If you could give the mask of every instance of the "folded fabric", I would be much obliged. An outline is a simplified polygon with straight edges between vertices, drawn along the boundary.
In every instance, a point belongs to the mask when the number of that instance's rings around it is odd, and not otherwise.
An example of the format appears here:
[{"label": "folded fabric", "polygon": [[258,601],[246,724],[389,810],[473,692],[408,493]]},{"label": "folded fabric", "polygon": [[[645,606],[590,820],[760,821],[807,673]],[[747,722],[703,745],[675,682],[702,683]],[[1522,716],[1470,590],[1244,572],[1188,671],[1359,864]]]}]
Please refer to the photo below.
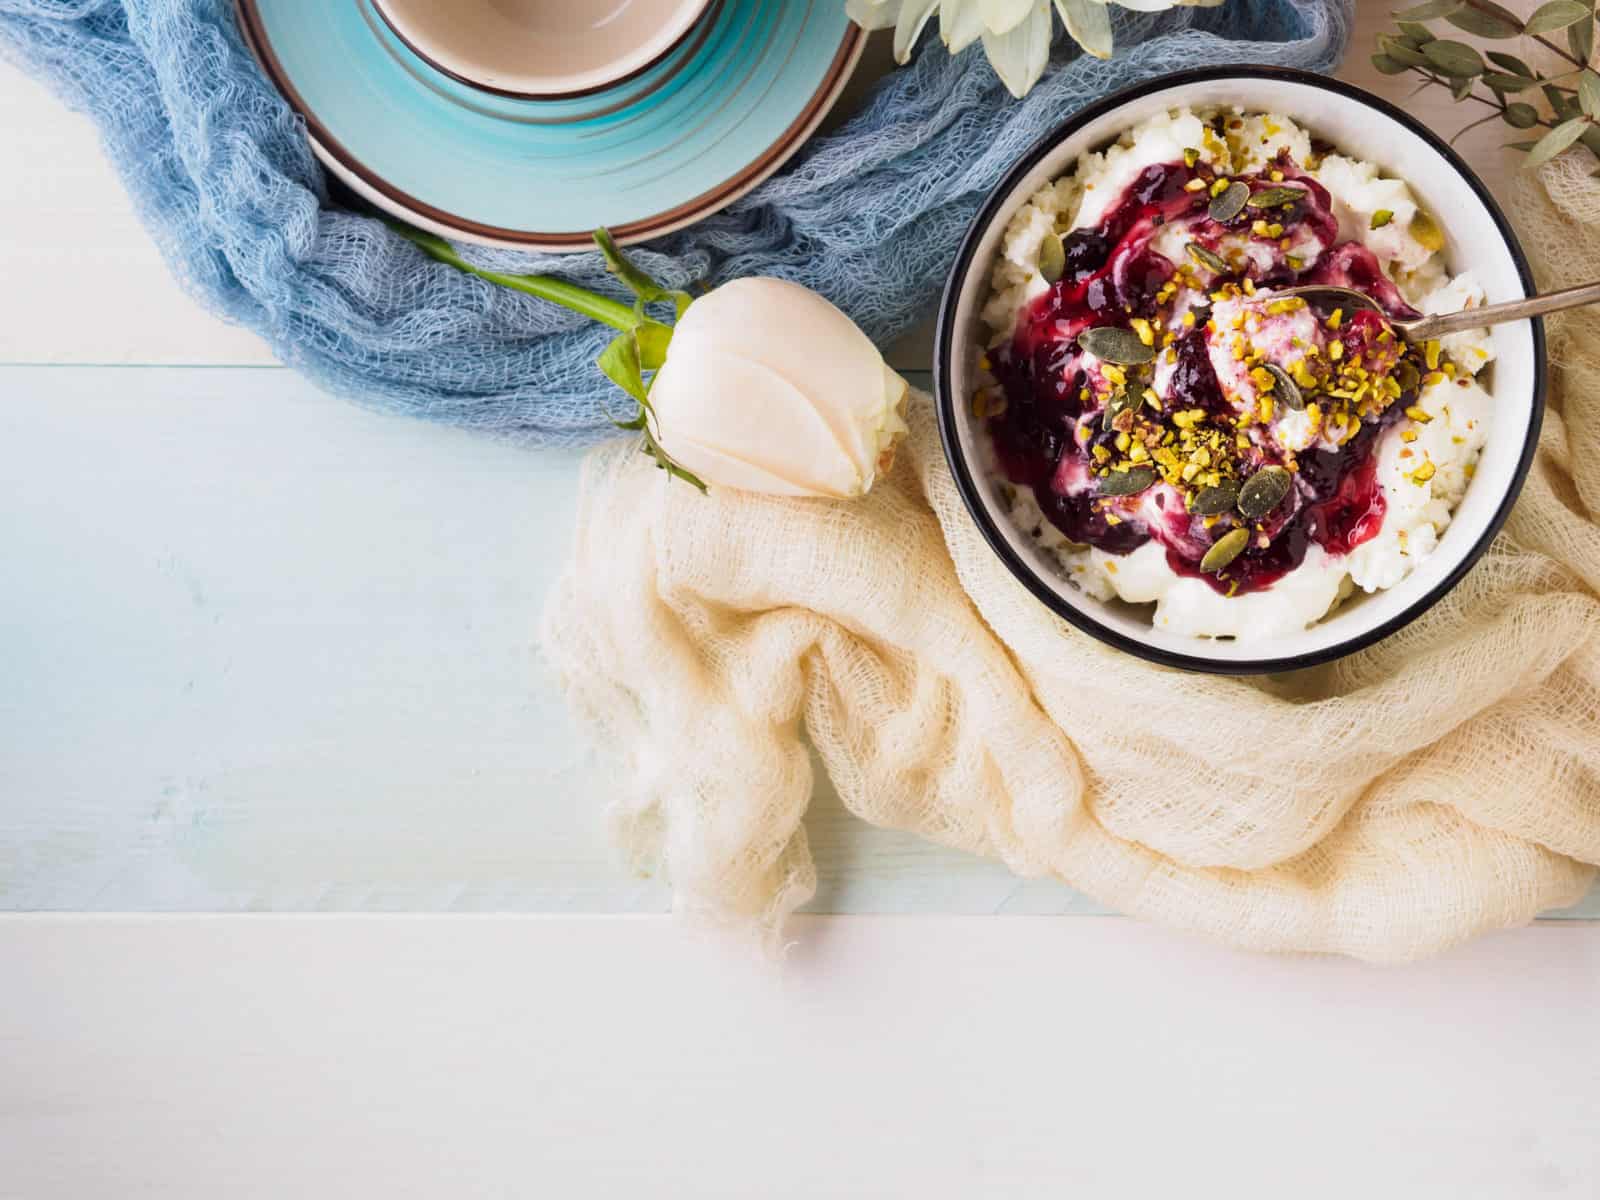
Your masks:
[{"label": "folded fabric", "polygon": [[[206,307],[259,333],[283,362],[362,402],[536,444],[587,442],[612,435],[618,396],[593,365],[611,332],[555,307],[465,276],[428,259],[374,218],[342,208],[309,149],[303,126],[258,70],[235,25],[232,0],[0,0],[0,53],[39,75],[98,124],[108,153],[174,273]],[[1124,85],[1179,66],[1248,61],[1329,70],[1348,41],[1352,0],[1234,0],[1222,7],[1149,15],[1116,8],[1119,55],[1110,63],[1080,55],[1064,36],[1055,45],[1058,65],[1024,101],[1013,103],[977,50],[954,58],[937,46],[879,82],[865,107],[838,131],[815,139],[787,169],[723,212],[637,252],[641,265],[674,288],[761,273],[795,279],[828,296],[882,343],[919,318],[951,261],[963,227],[993,184],[1032,141],[1081,105]],[[505,272],[554,272],[601,291],[611,287],[597,254],[541,255],[471,248],[472,260]]]},{"label": "folded fabric", "polygon": [[[1250,948],[1338,952],[1381,961],[1407,960],[1580,898],[1600,861],[1600,493],[1600,316],[1587,309],[1552,322],[1553,395],[1536,464],[1503,535],[1447,598],[1407,629],[1356,655],[1319,669],[1264,680],[1208,677],[1159,668],[1104,646],[1049,613],[995,559],[956,495],[925,397],[913,405],[911,435],[895,470],[862,502],[792,501],[670,484],[628,445],[597,450],[587,462],[575,551],[544,616],[543,644],[584,720],[625,766],[615,833],[636,864],[664,868],[681,909],[773,934],[816,885],[802,821],[812,789],[808,736],[845,804],[863,819],[1002,860],[1021,876],[1053,876],[1123,911]],[[1528,240],[1552,267],[1546,287],[1600,278],[1600,189],[1577,163],[1557,162],[1514,206]]]}]

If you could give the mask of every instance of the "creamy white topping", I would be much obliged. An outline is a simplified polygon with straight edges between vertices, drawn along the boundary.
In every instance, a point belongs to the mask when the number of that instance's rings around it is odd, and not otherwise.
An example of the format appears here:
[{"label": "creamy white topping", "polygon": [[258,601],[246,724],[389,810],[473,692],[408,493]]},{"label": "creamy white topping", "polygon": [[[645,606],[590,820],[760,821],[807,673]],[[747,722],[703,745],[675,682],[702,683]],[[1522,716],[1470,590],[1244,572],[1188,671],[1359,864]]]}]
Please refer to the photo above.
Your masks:
[{"label": "creamy white topping", "polygon": [[[1444,338],[1442,350],[1457,366],[1457,377],[1426,384],[1415,403],[1432,418],[1426,422],[1407,420],[1386,430],[1374,451],[1387,509],[1379,532],[1347,556],[1333,556],[1314,544],[1301,564],[1266,589],[1228,597],[1197,578],[1172,571],[1163,546],[1154,538],[1126,556],[1074,545],[1047,521],[1028,487],[1008,488],[1012,519],[1055,560],[1066,578],[1094,598],[1152,605],[1155,627],[1187,636],[1265,638],[1307,628],[1358,587],[1370,592],[1393,587],[1433,550],[1461,498],[1490,429],[1491,399],[1472,377],[1493,360],[1487,329]],[[1277,114],[1243,114],[1224,142],[1209,131],[1213,111],[1184,108],[1153,116],[1103,152],[1083,155],[1072,174],[1038,191],[1010,221],[992,277],[992,296],[983,313],[996,345],[1011,339],[1019,312],[1046,287],[1036,270],[1040,240],[1049,232],[1097,225],[1144,167],[1181,159],[1188,147],[1226,171],[1258,170],[1284,147],[1302,164],[1311,156],[1309,133]],[[1332,195],[1341,240],[1357,240],[1369,248],[1406,298],[1425,313],[1450,312],[1484,302],[1481,288],[1469,272],[1451,279],[1440,260],[1409,231],[1418,206],[1404,181],[1383,177],[1376,165],[1330,153],[1310,172]],[[1273,436],[1288,449],[1301,450],[1325,436],[1306,413],[1285,410],[1274,419]],[[1212,362],[1224,391],[1243,398],[1256,394],[1247,372],[1213,342]],[[1315,318],[1307,312],[1301,322],[1274,323],[1272,338],[1316,341]],[[1181,234],[1158,233],[1151,246],[1172,260],[1181,257]],[[1212,315],[1224,327],[1232,313],[1219,301]],[[1093,485],[1087,480],[1054,480],[1068,491]],[[1432,476],[1414,477],[1422,464],[1430,464]],[[1159,362],[1155,387],[1165,390]],[[1373,228],[1376,213],[1390,214]]]}]

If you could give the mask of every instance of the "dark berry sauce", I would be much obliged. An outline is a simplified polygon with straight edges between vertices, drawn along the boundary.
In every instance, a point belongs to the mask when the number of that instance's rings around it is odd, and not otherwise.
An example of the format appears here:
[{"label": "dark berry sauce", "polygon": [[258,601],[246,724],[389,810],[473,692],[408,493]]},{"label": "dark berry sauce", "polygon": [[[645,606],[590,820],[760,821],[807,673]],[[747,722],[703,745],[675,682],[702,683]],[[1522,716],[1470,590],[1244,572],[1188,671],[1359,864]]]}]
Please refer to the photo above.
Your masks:
[{"label": "dark berry sauce", "polygon": [[[1109,502],[1094,481],[1097,447],[1110,456],[1118,434],[1099,420],[1107,385],[1087,377],[1077,336],[1095,325],[1133,326],[1140,317],[1161,328],[1163,294],[1180,266],[1150,247],[1151,240],[1175,221],[1196,244],[1212,250],[1226,238],[1251,241],[1247,264],[1208,278],[1206,291],[1230,283],[1248,290],[1315,282],[1351,286],[1374,297],[1397,317],[1412,314],[1370,251],[1358,243],[1339,244],[1329,193],[1284,156],[1272,165],[1277,175],[1236,176],[1255,192],[1291,181],[1304,188],[1304,198],[1267,210],[1248,206],[1223,223],[1209,217],[1213,178],[1208,167],[1169,162],[1144,168],[1095,228],[1076,230],[1062,238],[1065,264],[1061,278],[1019,315],[1012,343],[991,354],[991,368],[1006,404],[988,423],[1000,469],[1012,483],[1029,486],[1046,518],[1071,541],[1122,556],[1154,538],[1163,543],[1173,572],[1202,579],[1227,595],[1265,589],[1301,564],[1313,543],[1332,555],[1345,555],[1380,530],[1386,506],[1376,474],[1375,444],[1387,421],[1369,420],[1336,449],[1319,443],[1295,456],[1262,439],[1239,453],[1250,470],[1284,462],[1293,473],[1291,489],[1276,509],[1252,527],[1249,547],[1220,571],[1202,572],[1199,563],[1215,540],[1243,519],[1233,515],[1207,522],[1172,487],[1152,487],[1142,503]],[[1213,364],[1205,298],[1199,297],[1193,327],[1174,331],[1172,359],[1161,397],[1165,410],[1199,409],[1222,425],[1237,416],[1238,403],[1226,394]],[[1376,313],[1351,313],[1340,334],[1350,354],[1380,357],[1376,343],[1385,327]],[[1278,232],[1262,231],[1264,210]]]}]

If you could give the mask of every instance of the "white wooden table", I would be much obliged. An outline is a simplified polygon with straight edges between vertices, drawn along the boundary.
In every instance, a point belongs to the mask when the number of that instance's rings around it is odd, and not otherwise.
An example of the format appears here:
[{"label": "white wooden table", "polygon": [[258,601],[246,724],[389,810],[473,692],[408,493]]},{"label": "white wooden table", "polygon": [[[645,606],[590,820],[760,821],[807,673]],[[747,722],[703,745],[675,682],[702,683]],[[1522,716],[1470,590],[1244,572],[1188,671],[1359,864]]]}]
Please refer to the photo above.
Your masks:
[{"label": "white wooden table", "polygon": [[[275,366],[261,343],[198,312],[169,279],[83,123],[22,77],[0,67],[0,114],[11,145],[0,194],[0,679],[0,909],[34,913],[0,920],[0,1197],[361,1195],[977,1195],[1078,1184],[1125,1193],[1227,1178],[1241,1194],[1302,1193],[1600,1195],[1600,926],[1554,920],[1403,971],[1229,954],[1115,919],[1049,919],[1099,909],[1072,891],[858,822],[823,793],[806,821],[822,884],[810,917],[787,969],[776,977],[687,941],[665,918],[667,890],[614,864],[600,830],[608,788],[533,654],[533,621],[568,539],[577,456],[512,450],[459,432],[362,412]],[[1388,6],[1364,2],[1349,77],[1399,99],[1407,85],[1371,75],[1365,54]],[[369,913],[341,918],[56,917],[39,912]],[[1510,170],[1488,128],[1463,143],[1492,184]],[[1409,106],[1443,130],[1463,121],[1445,98],[1429,94]],[[927,367],[926,336],[911,337],[892,356],[907,371]],[[384,912],[529,913],[521,917],[381,919]],[[1560,917],[1600,917],[1598,895]]]}]

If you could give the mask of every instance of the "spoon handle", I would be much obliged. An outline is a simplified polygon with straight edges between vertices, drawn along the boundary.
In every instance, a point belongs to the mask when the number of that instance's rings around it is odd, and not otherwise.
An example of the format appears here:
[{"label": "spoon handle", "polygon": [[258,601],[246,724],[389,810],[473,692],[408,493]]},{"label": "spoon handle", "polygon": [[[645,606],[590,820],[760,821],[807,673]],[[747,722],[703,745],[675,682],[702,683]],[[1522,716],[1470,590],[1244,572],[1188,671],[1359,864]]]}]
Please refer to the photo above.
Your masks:
[{"label": "spoon handle", "polygon": [[1600,302],[1600,281],[1519,300],[1463,310],[1459,312],[1426,317],[1406,324],[1406,336],[1413,341],[1422,341],[1465,330],[1480,328],[1504,322],[1538,316],[1555,311]]}]

